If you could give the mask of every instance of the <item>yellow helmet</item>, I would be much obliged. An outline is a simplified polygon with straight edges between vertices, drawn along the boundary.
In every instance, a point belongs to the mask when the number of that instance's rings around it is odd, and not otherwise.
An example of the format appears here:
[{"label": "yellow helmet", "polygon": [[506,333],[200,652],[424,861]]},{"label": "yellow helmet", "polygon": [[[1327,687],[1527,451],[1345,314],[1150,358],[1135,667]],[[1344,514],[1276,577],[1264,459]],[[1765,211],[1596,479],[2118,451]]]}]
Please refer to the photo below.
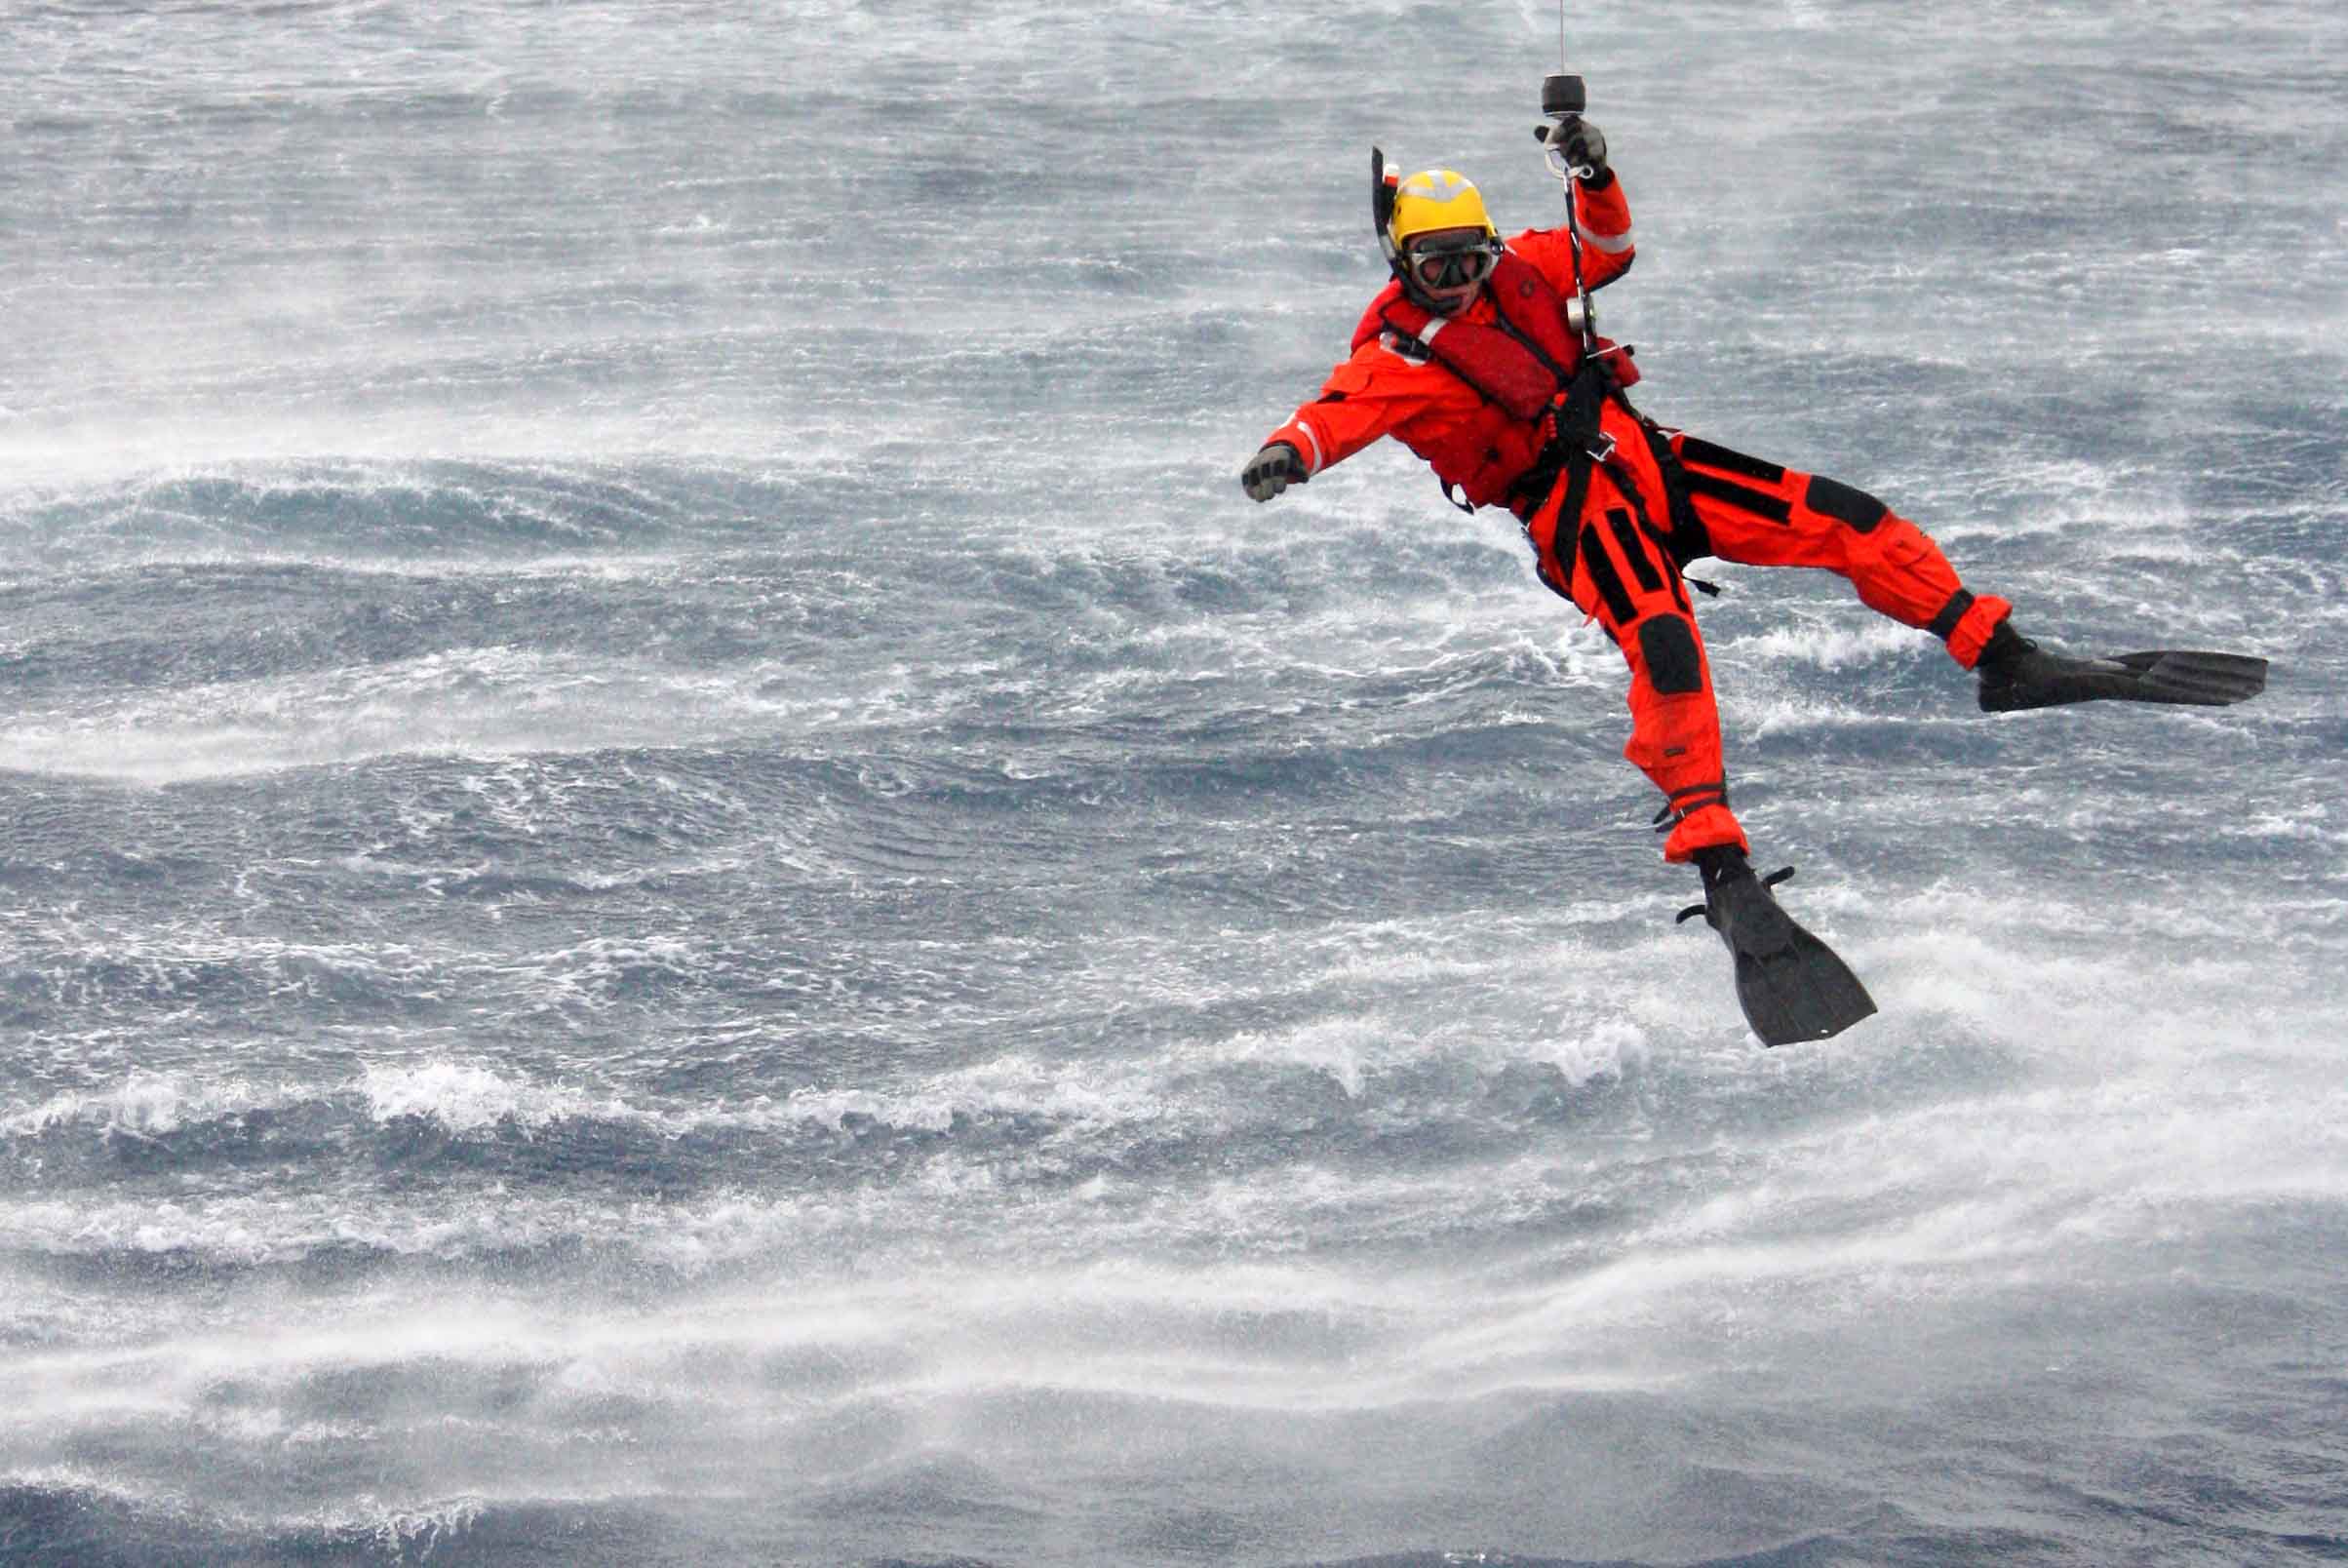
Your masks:
[{"label": "yellow helmet", "polygon": [[1385,232],[1392,255],[1401,252],[1414,236],[1432,231],[1469,227],[1480,228],[1488,238],[1499,238],[1476,185],[1458,173],[1445,168],[1413,173],[1393,187],[1391,208]]}]

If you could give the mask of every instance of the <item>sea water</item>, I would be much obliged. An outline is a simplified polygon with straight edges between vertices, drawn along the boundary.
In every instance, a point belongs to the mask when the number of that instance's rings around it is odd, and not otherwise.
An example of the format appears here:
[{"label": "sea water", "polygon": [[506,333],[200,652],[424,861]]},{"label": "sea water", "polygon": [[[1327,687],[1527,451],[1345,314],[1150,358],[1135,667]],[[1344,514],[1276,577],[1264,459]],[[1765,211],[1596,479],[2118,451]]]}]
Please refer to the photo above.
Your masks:
[{"label": "sea water", "polygon": [[0,37],[10,152],[0,169],[0,1560],[67,1563],[990,1564],[2282,1562],[2348,1554],[2348,1076],[2343,1075],[2348,463],[2348,20],[2330,4],[1695,4],[1570,16],[1565,41],[1636,214],[1639,262],[1599,303],[1661,420],[1882,495],[2038,636],[2073,649],[2216,647],[2274,659],[2268,694],[2231,711],[2102,706],[1987,719],[1946,654],[1820,573],[1698,567],[1737,804],[1790,905],[1866,977],[1882,1014],[1829,1042],[1768,1052],[1744,1032],[1690,873],[1660,863],[1611,646],[1538,583],[1512,519],[1458,513],[1390,443],[1257,508],[1236,471],[1337,360],[1384,271],[1369,230],[1367,154],[1468,171],[1509,230],[1559,216],[1530,131],[1560,37],[1544,6],[1298,5],[400,0],[131,5],[18,4]]}]

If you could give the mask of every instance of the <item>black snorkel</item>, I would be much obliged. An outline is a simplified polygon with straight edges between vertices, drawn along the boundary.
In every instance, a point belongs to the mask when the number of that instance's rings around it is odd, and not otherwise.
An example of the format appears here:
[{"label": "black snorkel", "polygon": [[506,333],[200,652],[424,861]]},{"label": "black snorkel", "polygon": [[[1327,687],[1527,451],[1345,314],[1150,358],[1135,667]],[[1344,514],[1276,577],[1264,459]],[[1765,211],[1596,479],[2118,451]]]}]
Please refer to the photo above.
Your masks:
[{"label": "black snorkel", "polygon": [[1419,296],[1390,232],[1392,217],[1397,199],[1399,176],[1388,171],[1382,149],[1374,144],[1372,150],[1372,197],[1374,227],[1381,250],[1388,261],[1391,272],[1413,302],[1425,306],[1428,302]]}]

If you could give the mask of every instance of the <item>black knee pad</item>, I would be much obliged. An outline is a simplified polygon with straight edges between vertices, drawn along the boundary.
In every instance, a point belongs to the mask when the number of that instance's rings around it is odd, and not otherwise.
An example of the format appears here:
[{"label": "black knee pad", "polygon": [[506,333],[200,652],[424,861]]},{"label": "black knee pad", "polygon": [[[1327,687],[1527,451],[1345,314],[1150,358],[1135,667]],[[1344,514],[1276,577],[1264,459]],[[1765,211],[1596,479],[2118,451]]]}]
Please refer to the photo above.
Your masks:
[{"label": "black knee pad", "polygon": [[1640,623],[1637,631],[1641,652],[1652,686],[1660,694],[1679,694],[1700,691],[1702,687],[1702,668],[1701,652],[1691,623],[1678,615],[1657,614]]},{"label": "black knee pad", "polygon": [[1861,534],[1871,531],[1888,513],[1888,506],[1870,494],[1823,476],[1812,476],[1805,493],[1805,502],[1812,509],[1846,525]]}]

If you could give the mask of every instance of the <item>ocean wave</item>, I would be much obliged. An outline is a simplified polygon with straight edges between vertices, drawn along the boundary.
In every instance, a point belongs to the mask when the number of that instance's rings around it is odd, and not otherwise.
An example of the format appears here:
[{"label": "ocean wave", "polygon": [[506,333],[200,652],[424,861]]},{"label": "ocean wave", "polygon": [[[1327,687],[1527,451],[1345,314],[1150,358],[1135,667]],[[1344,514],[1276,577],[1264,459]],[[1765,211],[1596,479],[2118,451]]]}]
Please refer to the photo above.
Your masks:
[{"label": "ocean wave", "polygon": [[790,722],[852,709],[854,697],[836,693],[800,702],[769,691],[763,671],[725,675],[499,646],[434,653],[387,663],[90,703],[59,722],[20,723],[0,735],[0,769],[154,785],[241,777],[289,769],[346,766],[399,757],[493,759],[707,745],[774,733]]},{"label": "ocean wave", "polygon": [[137,564],[190,557],[244,560],[289,550],[339,560],[411,562],[498,554],[533,556],[555,551],[631,552],[690,539],[705,545],[741,535],[743,519],[801,510],[802,493],[791,481],[741,468],[580,462],[307,461],[218,466],[152,475],[60,495],[15,494],[0,509],[0,539],[10,540],[19,559],[96,559]]},{"label": "ocean wave", "polygon": [[125,1080],[111,1087],[63,1091],[37,1105],[0,1113],[0,1136],[36,1137],[61,1126],[76,1125],[106,1133],[144,1139],[176,1131],[184,1125],[284,1105],[299,1097],[299,1091],[285,1085],[262,1085],[239,1078],[206,1083],[188,1072],[135,1069]]},{"label": "ocean wave", "polygon": [[75,1467],[42,1466],[0,1471],[0,1540],[25,1560],[189,1568],[225,1561],[256,1563],[500,1561],[542,1543],[547,1531],[595,1541],[600,1552],[657,1552],[660,1528],[646,1513],[642,1494],[615,1490],[608,1495],[566,1496],[561,1488],[512,1499],[466,1492],[396,1500],[365,1492],[296,1511],[271,1513],[230,1507],[171,1487],[145,1485]]},{"label": "ocean wave", "polygon": [[1927,655],[1940,656],[1931,640],[1910,629],[1871,617],[1828,622],[1808,620],[1712,644],[1722,656],[1733,657],[1751,653],[1775,661],[1811,665],[1832,672],[1896,658],[1921,663]]}]

